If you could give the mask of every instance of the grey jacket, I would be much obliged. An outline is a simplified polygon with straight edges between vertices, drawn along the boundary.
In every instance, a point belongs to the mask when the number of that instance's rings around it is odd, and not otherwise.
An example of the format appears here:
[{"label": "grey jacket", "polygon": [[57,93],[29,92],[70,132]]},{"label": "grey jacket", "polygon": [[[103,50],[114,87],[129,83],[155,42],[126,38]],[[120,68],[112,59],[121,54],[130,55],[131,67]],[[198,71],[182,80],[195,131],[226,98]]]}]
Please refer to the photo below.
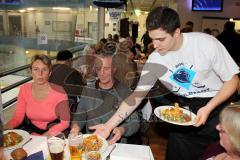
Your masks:
[{"label": "grey jacket", "polygon": [[[113,88],[112,88],[108,90],[104,90],[98,87],[98,80],[96,83],[84,88],[78,105],[77,110],[74,116],[74,121],[77,121],[79,126],[81,130],[86,129],[86,133],[91,133],[91,131],[87,127],[92,126],[98,124],[107,122],[116,111],[119,106],[119,105],[126,97],[130,95],[130,91],[126,86],[122,84],[117,81],[114,84]],[[122,143],[126,143],[126,137],[130,136],[137,132],[139,130],[140,124],[140,120],[138,115],[137,112],[134,112],[122,123],[119,125],[125,128],[125,132],[121,140],[120,140]]]}]

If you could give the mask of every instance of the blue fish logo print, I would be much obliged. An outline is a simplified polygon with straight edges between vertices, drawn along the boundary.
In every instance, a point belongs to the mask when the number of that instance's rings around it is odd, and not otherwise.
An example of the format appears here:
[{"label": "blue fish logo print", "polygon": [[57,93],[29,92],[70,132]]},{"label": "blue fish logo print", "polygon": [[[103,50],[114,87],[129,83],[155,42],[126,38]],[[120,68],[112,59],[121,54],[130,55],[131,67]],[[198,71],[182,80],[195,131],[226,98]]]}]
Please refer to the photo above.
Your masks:
[{"label": "blue fish logo print", "polygon": [[170,79],[175,82],[175,83],[181,87],[185,88],[185,89],[189,90],[189,89],[191,85],[192,81],[196,74],[197,73],[189,69],[187,69],[184,67],[183,67],[179,69],[170,76]]}]

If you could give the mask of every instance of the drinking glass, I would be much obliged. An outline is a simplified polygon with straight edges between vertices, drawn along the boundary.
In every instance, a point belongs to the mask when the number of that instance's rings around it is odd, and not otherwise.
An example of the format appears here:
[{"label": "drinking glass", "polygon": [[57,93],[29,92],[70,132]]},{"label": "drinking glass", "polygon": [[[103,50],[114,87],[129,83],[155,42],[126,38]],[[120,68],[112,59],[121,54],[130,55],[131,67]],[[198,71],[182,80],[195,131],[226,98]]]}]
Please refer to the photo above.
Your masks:
[{"label": "drinking glass", "polygon": [[85,148],[86,160],[102,160],[101,153],[99,151],[95,151],[91,149],[88,149],[87,147]]},{"label": "drinking glass", "polygon": [[48,136],[47,139],[48,148],[50,153],[51,159],[52,160],[63,160],[64,158],[64,153],[65,141],[65,137],[63,133],[59,133],[58,135],[54,136]]},{"label": "drinking glass", "polygon": [[70,133],[68,137],[68,143],[70,152],[71,160],[82,160],[82,149],[83,139],[83,135],[80,133],[76,135]]}]

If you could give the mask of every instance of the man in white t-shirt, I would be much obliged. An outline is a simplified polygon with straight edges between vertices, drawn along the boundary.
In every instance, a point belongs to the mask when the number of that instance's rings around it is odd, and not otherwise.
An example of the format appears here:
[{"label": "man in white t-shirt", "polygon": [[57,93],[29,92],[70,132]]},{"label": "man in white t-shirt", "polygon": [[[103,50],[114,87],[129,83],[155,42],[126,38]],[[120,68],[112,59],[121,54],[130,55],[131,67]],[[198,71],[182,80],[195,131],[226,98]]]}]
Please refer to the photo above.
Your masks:
[{"label": "man in white t-shirt", "polygon": [[150,12],[147,18],[146,23],[147,29],[152,40],[155,50],[149,57],[142,72],[140,80],[136,89],[120,106],[116,113],[107,123],[91,127],[92,129],[96,129],[95,133],[107,137],[113,128],[117,126],[120,122],[132,113],[137,107],[153,86],[158,79],[173,93],[177,96],[177,101],[183,105],[188,105],[191,111],[197,114],[194,126],[186,127],[177,127],[169,135],[166,157],[167,160],[191,160],[198,159],[208,144],[218,139],[218,135],[215,126],[217,125],[219,112],[228,104],[230,98],[237,88],[239,80],[237,74],[240,72],[238,67],[222,44],[213,37],[202,33],[180,33],[180,21],[177,12],[169,8],[158,7]]}]

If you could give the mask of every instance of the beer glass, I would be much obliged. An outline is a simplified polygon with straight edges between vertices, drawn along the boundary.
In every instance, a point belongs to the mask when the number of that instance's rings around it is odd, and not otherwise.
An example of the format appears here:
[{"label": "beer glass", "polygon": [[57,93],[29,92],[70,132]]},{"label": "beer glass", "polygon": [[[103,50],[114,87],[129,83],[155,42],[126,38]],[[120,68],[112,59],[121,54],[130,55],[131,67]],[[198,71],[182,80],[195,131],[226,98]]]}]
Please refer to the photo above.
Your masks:
[{"label": "beer glass", "polygon": [[47,142],[49,151],[50,152],[51,160],[63,160],[64,158],[64,153],[65,141],[65,137],[63,133],[61,133],[55,136],[48,136]]},{"label": "beer glass", "polygon": [[101,153],[98,151],[94,151],[90,149],[88,149],[88,147],[85,148],[86,160],[102,160]]},{"label": "beer glass", "polygon": [[80,133],[76,135],[70,133],[68,137],[68,143],[70,152],[71,160],[82,160],[82,149],[83,139],[83,135]]}]

